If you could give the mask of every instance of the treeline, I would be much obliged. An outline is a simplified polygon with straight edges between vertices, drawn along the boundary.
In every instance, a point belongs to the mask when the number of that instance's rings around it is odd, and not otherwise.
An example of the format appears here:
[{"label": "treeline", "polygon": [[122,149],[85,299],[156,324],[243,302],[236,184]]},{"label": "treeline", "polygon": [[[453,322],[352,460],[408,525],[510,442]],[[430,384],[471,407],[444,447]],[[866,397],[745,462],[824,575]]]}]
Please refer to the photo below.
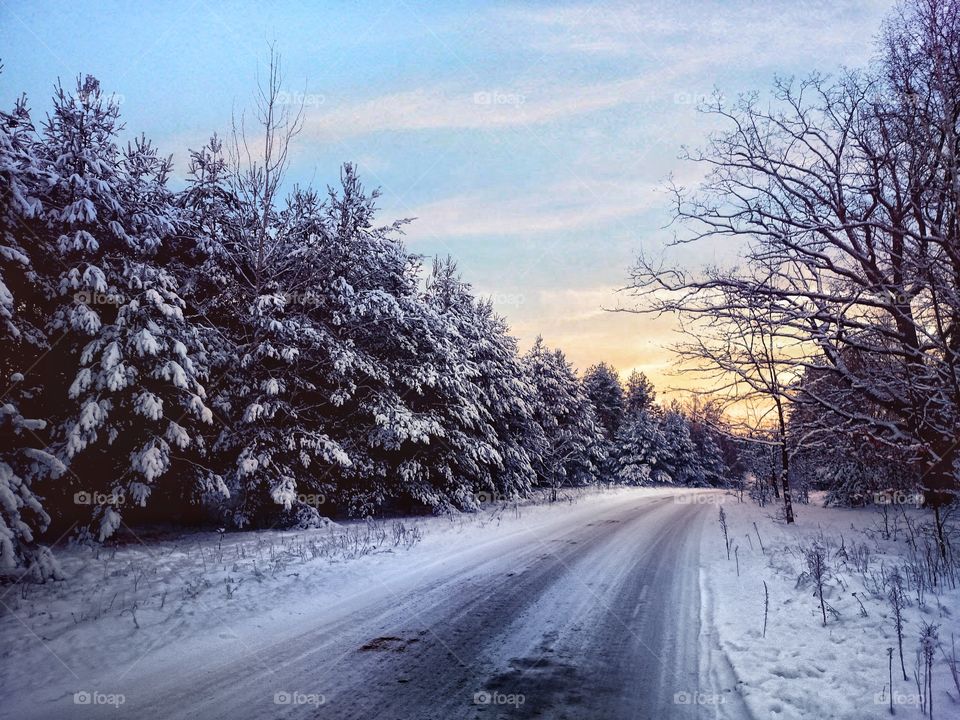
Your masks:
[{"label": "treeline", "polygon": [[296,188],[281,200],[280,189],[297,120],[276,103],[279,77],[272,72],[259,106],[262,155],[247,154],[252,142],[237,131],[227,144],[216,138],[191,154],[186,185],[175,192],[170,186],[171,163],[142,136],[121,147],[119,109],[90,76],[69,91],[57,86],[50,115],[36,126],[24,100],[0,117],[0,322],[2,326],[0,435],[0,570],[56,577],[57,564],[44,545],[67,533],[100,542],[129,522],[217,520],[233,527],[310,526],[322,517],[474,508],[485,499],[521,497],[533,488],[591,483],[607,477],[629,483],[720,484],[731,470],[711,429],[686,418],[679,408],[658,409],[651,385],[637,374],[624,391],[612,367],[598,365],[580,379],[562,353],[538,341],[523,355],[490,301],[476,297],[448,258],[425,269],[401,242],[402,224],[378,225],[375,192],[365,191],[353,166],[345,165],[336,189]]}]

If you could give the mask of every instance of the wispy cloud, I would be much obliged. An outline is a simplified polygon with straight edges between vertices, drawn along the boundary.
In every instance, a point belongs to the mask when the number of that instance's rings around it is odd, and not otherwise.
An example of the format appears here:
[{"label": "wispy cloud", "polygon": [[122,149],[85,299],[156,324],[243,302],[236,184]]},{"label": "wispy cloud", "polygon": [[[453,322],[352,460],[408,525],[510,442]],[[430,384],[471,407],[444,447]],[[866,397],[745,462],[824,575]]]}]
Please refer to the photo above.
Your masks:
[{"label": "wispy cloud", "polygon": [[493,237],[534,235],[551,232],[569,232],[599,226],[639,215],[665,202],[663,184],[592,179],[588,181],[571,180],[519,195],[506,195],[492,191],[460,195],[419,206],[411,213],[419,219],[414,229],[439,238],[481,236]]},{"label": "wispy cloud", "polygon": [[420,88],[361,101],[345,101],[338,105],[332,97],[321,110],[311,110],[306,113],[304,135],[307,139],[328,140],[384,131],[409,131],[445,129],[492,129],[543,124],[559,119],[665,97],[665,84],[683,72],[691,72],[696,68],[687,67],[659,68],[635,77],[594,84],[539,84],[528,81],[510,86],[482,85],[475,82],[452,87]]},{"label": "wispy cloud", "polygon": [[720,61],[741,60],[755,64],[776,60],[847,57],[851,50],[862,51],[864,27],[875,28],[890,5],[889,0],[871,0],[855,3],[839,3],[828,0],[772,0],[761,3],[729,2],[646,2],[584,3],[560,7],[533,7],[522,5],[505,9],[506,25],[523,31],[544,53],[579,53],[603,55],[639,56],[664,60],[683,54]]},{"label": "wispy cloud", "polygon": [[[481,38],[486,23],[491,24],[490,35],[497,35],[500,45],[513,45],[544,53],[521,63],[517,72],[500,83],[466,70],[435,86],[418,87],[365,98],[325,94],[323,105],[308,108],[304,137],[327,141],[386,131],[426,131],[444,129],[494,130],[519,126],[532,126],[627,105],[667,98],[679,91],[705,93],[713,87],[702,87],[704,71],[730,67],[756,68],[800,60],[809,64],[812,58],[829,67],[838,59],[848,62],[858,54],[863,55],[864,14],[880,17],[889,4],[887,0],[870,0],[853,10],[839,3],[817,2],[639,4],[599,3],[560,7],[510,7],[470,19]],[[629,58],[619,70],[607,65],[599,75],[601,82],[576,81],[575,65],[565,79],[558,79],[548,58],[558,52]]]}]

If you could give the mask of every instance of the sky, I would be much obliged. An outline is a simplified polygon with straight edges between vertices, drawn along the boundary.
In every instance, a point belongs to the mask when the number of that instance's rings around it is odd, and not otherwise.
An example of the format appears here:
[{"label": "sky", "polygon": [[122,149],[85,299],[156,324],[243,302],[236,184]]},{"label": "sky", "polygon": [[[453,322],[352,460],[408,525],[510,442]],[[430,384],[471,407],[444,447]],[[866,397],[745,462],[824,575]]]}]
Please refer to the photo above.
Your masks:
[{"label": "sky", "polygon": [[[677,340],[675,319],[607,311],[632,305],[623,289],[639,252],[656,255],[673,236],[666,182],[694,186],[703,169],[679,158],[682,147],[701,147],[716,122],[696,109],[712,92],[731,99],[744,92],[767,90],[774,78],[864,65],[874,53],[873,38],[891,4],[888,0],[837,2],[578,2],[574,3],[460,2],[225,2],[174,0],[158,3],[0,0],[0,101],[7,108],[24,92],[37,120],[49,110],[51,89],[59,77],[66,85],[79,74],[94,74],[120,104],[127,135],[144,133],[175,160],[176,175],[184,176],[188,148],[197,148],[214,132],[227,133],[233,115],[251,107],[258,71],[262,77],[271,42],[283,57],[283,99],[304,106],[304,127],[293,148],[288,184],[335,185],[342,162],[355,162],[367,187],[380,187],[383,219],[416,218],[406,229],[407,248],[426,257],[451,255],[478,294],[492,297],[525,350],[540,333],[549,345],[562,348],[580,371],[599,360],[613,364],[624,376],[641,369],[663,390],[690,385],[673,367],[668,345]],[[688,250],[673,259],[691,265],[727,261],[735,250],[719,245]]]}]

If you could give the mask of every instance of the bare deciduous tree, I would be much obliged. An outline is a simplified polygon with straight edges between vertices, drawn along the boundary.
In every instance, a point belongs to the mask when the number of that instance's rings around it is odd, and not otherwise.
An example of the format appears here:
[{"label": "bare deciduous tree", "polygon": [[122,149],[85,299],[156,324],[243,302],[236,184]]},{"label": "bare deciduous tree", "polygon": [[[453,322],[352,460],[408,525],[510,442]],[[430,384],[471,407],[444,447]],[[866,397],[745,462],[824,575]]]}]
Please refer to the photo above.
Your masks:
[{"label": "bare deciduous tree", "polygon": [[[675,216],[692,230],[674,244],[712,240],[744,245],[741,268],[693,273],[659,268],[642,258],[634,272],[633,289],[641,299],[640,311],[679,312],[690,318],[695,336],[707,330],[715,341],[729,340],[729,345],[697,343],[689,354],[738,379],[756,374],[757,354],[743,349],[765,348],[763,337],[774,336],[773,348],[787,349],[786,364],[832,377],[830,396],[817,394],[816,386],[801,388],[802,398],[840,419],[834,432],[855,432],[908,452],[936,515],[941,553],[946,554],[939,507],[957,495],[960,439],[960,175],[960,4],[949,0],[925,0],[903,5],[883,29],[879,59],[865,71],[846,72],[833,79],[815,74],[800,82],[777,81],[770,103],[750,94],[727,106],[720,100],[705,109],[723,121],[728,129],[713,136],[704,150],[687,156],[709,169],[698,191],[675,188]],[[792,388],[765,383],[773,406],[794,400]],[[763,316],[775,320],[772,329],[757,326]]]}]

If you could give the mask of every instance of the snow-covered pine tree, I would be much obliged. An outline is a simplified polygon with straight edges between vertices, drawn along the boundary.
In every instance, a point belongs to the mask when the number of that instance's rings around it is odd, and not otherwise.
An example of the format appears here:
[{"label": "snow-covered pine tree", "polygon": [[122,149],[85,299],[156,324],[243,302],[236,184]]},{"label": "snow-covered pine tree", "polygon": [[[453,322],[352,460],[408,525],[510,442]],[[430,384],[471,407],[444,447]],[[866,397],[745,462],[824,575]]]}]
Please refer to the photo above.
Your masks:
[{"label": "snow-covered pine tree", "polygon": [[435,333],[423,351],[438,371],[437,380],[413,399],[414,405],[433,415],[443,430],[442,438],[419,451],[418,456],[440,500],[450,502],[460,507],[473,505],[472,498],[478,490],[493,490],[495,479],[502,473],[503,463],[491,405],[481,382],[478,328],[474,322],[475,306],[469,287],[459,276],[452,260],[448,257],[445,261],[435,260],[426,281],[424,322],[432,314],[429,324]]},{"label": "snow-covered pine tree", "polygon": [[594,407],[599,422],[605,433],[608,440],[612,440],[616,435],[624,418],[625,408],[624,392],[616,371],[613,367],[605,363],[600,363],[590,367],[584,374],[582,380],[584,388]]},{"label": "snow-covered pine tree", "polygon": [[697,480],[698,462],[695,446],[691,438],[688,421],[678,406],[674,404],[664,412],[660,422],[660,427],[664,440],[664,451],[658,464],[658,470],[662,472],[667,482],[683,485],[695,484]]},{"label": "snow-covered pine tree", "polygon": [[[513,497],[526,492],[536,480],[531,461],[531,450],[537,453],[542,445],[542,436],[531,415],[530,404],[532,389],[524,382],[523,371],[516,353],[516,342],[508,333],[505,321],[495,314],[490,302],[477,300],[471,295],[469,286],[458,277],[455,264],[449,259],[436,262],[427,283],[428,299],[447,324],[449,335],[456,350],[456,366],[449,372],[462,386],[455,397],[447,398],[446,403],[449,408],[462,408],[443,424],[448,433],[444,445],[458,459],[460,484],[477,496]],[[461,435],[471,439],[471,443],[459,448],[452,442]]]},{"label": "snow-covered pine tree", "polygon": [[139,140],[122,153],[117,145],[118,107],[103,96],[98,81],[87,75],[71,93],[57,86],[53,112],[46,121],[38,154],[49,179],[43,198],[49,254],[44,257],[43,275],[53,279],[49,301],[47,331],[54,349],[43,358],[48,416],[57,419],[58,450],[63,460],[69,461],[77,490],[111,496],[112,502],[93,507],[97,533],[102,540],[118,528],[122,506],[143,506],[162,480],[179,485],[191,483],[191,464],[170,474],[175,456],[200,441],[199,427],[212,421],[195,356],[202,352],[194,329],[185,317],[176,278],[156,261],[159,250],[175,230],[175,213],[166,181],[170,166],[146,141]]},{"label": "snow-covered pine tree", "polygon": [[[477,415],[472,367],[460,360],[457,339],[449,323],[424,296],[419,262],[407,253],[399,238],[402,221],[385,227],[376,225],[376,192],[365,192],[352,165],[344,165],[340,186],[322,199],[310,190],[295,190],[281,210],[279,192],[286,169],[289,147],[300,126],[300,115],[279,101],[281,82],[279,59],[273,54],[266,82],[259,88],[257,114],[264,142],[247,143],[242,127],[236,128],[226,158],[216,141],[193,155],[191,185],[181,198],[190,215],[194,249],[203,262],[189,284],[190,296],[204,322],[213,371],[211,403],[226,424],[215,440],[216,469],[231,491],[230,509],[237,524],[285,520],[277,514],[316,520],[316,508],[303,507],[303,494],[331,499],[325,510],[361,514],[398,499],[433,508],[467,501],[462,475],[482,474],[478,467],[499,462]],[[262,157],[252,157],[245,149],[263,147]],[[444,451],[444,444],[465,452]]]},{"label": "snow-covered pine tree", "polygon": [[627,381],[624,402],[625,411],[627,415],[637,414],[641,412],[655,410],[656,391],[652,383],[645,374],[639,371],[633,371]]},{"label": "snow-covered pine tree", "polygon": [[34,129],[24,101],[20,99],[11,113],[0,112],[0,349],[0,386],[3,394],[0,400],[0,575],[27,574],[36,580],[61,577],[61,570],[50,551],[37,540],[52,522],[36,487],[46,478],[58,478],[64,469],[59,460],[45,450],[49,443],[48,426],[45,420],[29,418],[38,409],[37,399],[43,384],[40,376],[32,372],[38,358],[50,347],[43,328],[42,301],[44,290],[31,262],[34,251],[44,251],[33,240],[42,222],[42,206],[37,195],[46,182],[46,176],[33,154]]},{"label": "snow-covered pine tree", "polygon": [[333,334],[343,343],[336,355],[336,371],[329,389],[336,405],[337,424],[350,449],[351,465],[335,472],[338,507],[352,514],[365,514],[388,503],[413,503],[412,508],[440,508],[451,503],[456,493],[448,467],[431,476],[427,461],[430,445],[446,442],[442,414],[433,401],[453,391],[457,380],[440,376],[454,360],[444,321],[423,298],[419,262],[407,252],[399,237],[403,221],[384,226],[376,224],[378,190],[366,192],[353,165],[344,165],[339,190],[329,190],[326,208],[327,239],[321,258],[328,305],[323,313]]},{"label": "snow-covered pine tree", "polygon": [[533,409],[536,405],[536,388],[532,385],[519,356],[516,339],[510,335],[506,320],[496,313],[490,300],[475,301],[474,312],[474,325],[476,336],[477,365],[480,372],[478,382],[483,391],[499,441],[498,450],[504,461],[499,478],[495,479],[494,489],[502,497],[525,495],[536,482],[535,462],[545,452],[546,440],[542,426],[536,421]]},{"label": "snow-covered pine tree", "polygon": [[702,426],[690,424],[691,438],[694,445],[695,470],[696,484],[717,487],[724,485],[728,477],[721,448],[717,442],[713,433],[704,430]]},{"label": "snow-covered pine tree", "polygon": [[660,429],[660,424],[648,412],[642,411],[628,417],[621,425],[616,438],[616,455],[612,461],[614,476],[617,481],[629,485],[647,485],[667,480],[658,469],[666,449],[666,442]]},{"label": "snow-covered pine tree", "polygon": [[311,497],[330,501],[321,511],[365,514],[389,502],[403,499],[431,508],[465,503],[468,495],[454,466],[478,457],[468,452],[457,458],[443,451],[444,443],[463,444],[448,438],[456,418],[474,411],[458,394],[460,365],[445,320],[423,299],[417,264],[399,241],[400,224],[376,226],[376,192],[366,193],[352,165],[343,167],[340,186],[322,199],[310,190],[295,190],[283,210],[265,209],[262,204],[271,193],[248,189],[264,177],[217,159],[216,142],[194,155],[192,183],[183,197],[194,218],[198,249],[207,258],[191,287],[207,323],[215,381],[211,394],[214,409],[227,420],[215,443],[218,470],[231,490],[230,511],[236,524],[319,521]]},{"label": "snow-covered pine tree", "polygon": [[[192,156],[188,186],[180,198],[199,263],[189,282],[189,299],[202,319],[204,339],[210,350],[210,404],[221,422],[213,438],[207,501],[229,496],[222,509],[237,527],[280,522],[309,525],[319,522],[318,501],[331,486],[315,480],[329,466],[351,464],[345,449],[329,435],[326,410],[330,402],[317,383],[334,363],[330,358],[337,344],[317,317],[325,303],[318,290],[322,285],[322,254],[327,238],[323,200],[311,191],[295,191],[281,210],[273,207],[274,184],[285,167],[269,156],[261,161],[272,168],[267,174],[262,163],[244,167],[225,158],[219,141],[215,138]],[[265,124],[263,131],[277,140],[285,129]]]},{"label": "snow-covered pine tree", "polygon": [[536,389],[534,417],[543,429],[546,440],[545,450],[536,466],[541,484],[553,488],[554,492],[561,486],[583,484],[596,481],[604,459],[602,443],[603,437],[591,403],[582,384],[561,351],[548,349],[542,338],[538,337],[532,347],[524,357],[524,362],[531,381]]}]

